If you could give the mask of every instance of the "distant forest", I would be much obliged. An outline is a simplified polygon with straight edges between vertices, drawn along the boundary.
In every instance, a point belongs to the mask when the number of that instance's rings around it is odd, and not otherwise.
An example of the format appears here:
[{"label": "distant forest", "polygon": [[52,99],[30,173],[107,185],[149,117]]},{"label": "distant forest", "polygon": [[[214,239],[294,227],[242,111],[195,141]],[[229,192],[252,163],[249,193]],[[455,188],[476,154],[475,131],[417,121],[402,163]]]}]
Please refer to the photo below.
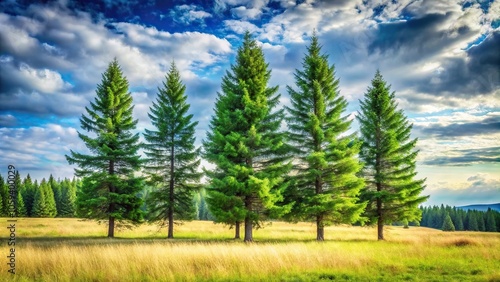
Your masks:
[{"label": "distant forest", "polygon": [[[17,171],[15,180],[17,191],[16,216],[21,217],[52,218],[55,217],[65,218],[78,217],[84,217],[81,210],[78,209],[77,202],[77,193],[81,189],[82,181],[76,178],[70,179],[55,179],[51,174],[47,181],[45,178],[40,182],[32,180],[29,174],[23,179]],[[195,192],[192,201],[193,208],[192,213],[183,219],[187,220],[191,219],[202,220],[213,220],[205,200],[206,196],[205,188]],[[4,178],[0,174],[0,216],[9,216],[9,188]],[[144,190],[136,196],[145,199],[153,188],[146,186]],[[143,203],[141,209],[146,212],[146,203]]]},{"label": "distant forest", "polygon": [[500,212],[490,209],[486,211],[481,211],[469,209],[469,210],[448,206],[441,205],[440,207],[436,206],[430,207],[421,207],[422,213],[422,218],[419,226],[421,226],[439,229],[446,231],[475,231],[500,232]]},{"label": "distant forest", "polygon": [[[18,172],[15,180],[18,190],[17,215],[21,217],[80,217],[79,211],[76,204],[76,198],[77,192],[82,182],[76,178],[70,179],[55,179],[51,174],[48,180],[44,179],[40,182],[32,180],[29,173],[23,180]],[[429,207],[421,206],[422,218],[420,222],[410,222],[409,226],[423,226],[448,231],[467,231],[500,232],[500,212],[490,209],[486,211],[466,210],[455,207],[441,205]],[[183,219],[204,220],[215,220],[208,208],[205,188],[194,194],[192,201],[193,208],[190,216]],[[0,215],[8,216],[8,202],[9,198],[8,185],[0,174]],[[153,187],[147,188],[137,196],[146,199]],[[405,222],[394,222],[394,225],[405,225]],[[146,204],[143,204],[142,210],[146,211]]]}]

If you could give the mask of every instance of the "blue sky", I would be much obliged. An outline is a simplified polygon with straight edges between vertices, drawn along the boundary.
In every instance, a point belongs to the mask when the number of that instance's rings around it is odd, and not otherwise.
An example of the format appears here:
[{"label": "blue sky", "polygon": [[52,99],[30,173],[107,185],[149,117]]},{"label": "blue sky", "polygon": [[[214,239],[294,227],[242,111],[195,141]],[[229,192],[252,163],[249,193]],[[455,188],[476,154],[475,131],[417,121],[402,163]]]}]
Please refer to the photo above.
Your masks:
[{"label": "blue sky", "polygon": [[419,138],[418,177],[427,178],[425,194],[432,196],[426,204],[442,204],[457,205],[500,202],[500,1],[316,1],[272,0],[126,1],[122,0],[88,1],[21,1],[7,0],[0,3],[0,174],[5,175],[8,163],[15,165],[23,177],[28,173],[37,180],[52,174],[56,177],[72,177],[74,168],[68,165],[64,157],[70,150],[85,151],[85,146],[78,138],[79,118],[95,94],[95,88],[110,61],[116,56],[130,84],[140,131],[150,126],[147,114],[171,61],[175,60],[187,89],[191,110],[199,124],[197,130],[197,145],[204,137],[222,77],[233,61],[244,31],[249,29],[262,47],[272,72],[270,85],[279,85],[282,106],[289,104],[286,85],[294,86],[293,71],[299,67],[314,29],[340,80],[340,90],[349,102],[347,115],[355,116],[362,98],[376,70],[380,70],[395,92],[400,106],[414,124],[413,136]]}]

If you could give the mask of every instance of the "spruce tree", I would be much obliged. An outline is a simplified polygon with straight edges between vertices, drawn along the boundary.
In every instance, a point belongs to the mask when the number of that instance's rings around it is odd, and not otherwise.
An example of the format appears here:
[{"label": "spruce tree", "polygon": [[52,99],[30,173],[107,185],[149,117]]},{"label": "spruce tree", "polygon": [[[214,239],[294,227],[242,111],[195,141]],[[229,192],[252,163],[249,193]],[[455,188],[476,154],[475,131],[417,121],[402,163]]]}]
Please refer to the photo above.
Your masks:
[{"label": "spruce tree", "polygon": [[463,231],[464,229],[464,227],[462,217],[460,211],[457,210],[456,215],[456,220],[454,222],[455,227],[456,231]]},{"label": "spruce tree", "polygon": [[318,37],[314,33],[308,51],[302,62],[303,70],[296,70],[295,75],[296,90],[289,86],[287,88],[291,98],[291,107],[287,108],[289,113],[287,120],[289,131],[289,139],[294,148],[295,162],[292,180],[294,184],[287,195],[290,202],[295,202],[291,215],[306,221],[314,220],[316,224],[318,241],[324,240],[324,227],[333,224],[345,223],[349,224],[359,220],[359,216],[365,208],[365,203],[357,204],[358,196],[363,184],[363,179],[356,176],[361,167],[357,157],[360,144],[354,134],[346,135],[352,123],[345,115],[347,103],[344,97],[340,96],[338,87],[339,81],[335,76],[334,65],[329,66],[327,55],[321,54],[321,47],[318,42]]},{"label": "spruce tree", "polygon": [[445,231],[455,231],[455,227],[449,214],[450,213],[446,213],[444,220],[444,222],[442,226],[442,230]]},{"label": "spruce tree", "polygon": [[140,146],[139,141],[139,135],[131,133],[136,127],[138,121],[133,119],[133,102],[131,94],[128,90],[129,85],[116,59],[114,59],[103,74],[101,83],[97,85],[96,96],[80,119],[82,129],[89,132],[89,136],[79,132],[78,134],[89,150],[90,154],[84,154],[72,151],[66,157],[69,163],[79,166],[75,170],[75,176],[83,177],[82,188],[78,194],[77,203],[84,217],[100,220],[108,219],[108,237],[114,237],[115,221],[123,221],[140,222],[143,217],[141,209],[142,201],[137,195],[141,190],[143,185],[143,179],[132,174],[140,169],[141,161],[138,152]]},{"label": "spruce tree", "polygon": [[486,217],[486,222],[485,231],[490,232],[495,232],[497,231],[495,217],[494,212],[489,208],[485,215]]},{"label": "spruce tree", "polygon": [[58,180],[57,182],[51,173],[48,181],[49,183],[53,193],[57,211],[58,211],[58,215],[59,215],[61,199],[61,186]]},{"label": "spruce tree", "polygon": [[27,216],[32,216],[32,211],[35,193],[38,186],[33,183],[29,174],[24,178],[24,179],[22,184],[23,188],[21,192],[25,205]]},{"label": "spruce tree", "polygon": [[174,218],[179,220],[186,219],[192,219],[196,216],[192,200],[194,191],[200,187],[198,183],[202,175],[197,170],[200,163],[200,150],[195,147],[195,128],[198,123],[192,121],[193,115],[188,113],[190,106],[187,102],[186,88],[181,81],[180,75],[174,63],[172,63],[162,88],[158,88],[158,97],[150,109],[149,117],[154,127],[153,131],[146,129],[144,136],[146,141],[145,150],[147,164],[145,168],[151,183],[155,189],[150,193],[147,201],[152,220],[168,225],[168,238],[174,238]]},{"label": "spruce tree", "polygon": [[284,177],[290,169],[290,164],[286,161],[289,148],[284,145],[286,135],[279,129],[284,117],[284,110],[274,110],[279,102],[278,87],[267,87],[271,73],[265,60],[262,50],[247,31],[237,53],[236,62],[222,79],[222,91],[218,95],[206,140],[204,140],[205,158],[215,165],[215,169],[207,172],[210,181],[208,189],[210,210],[217,221],[237,226],[235,237],[239,237],[239,222],[245,221],[245,242],[253,241],[253,226],[260,227],[260,222],[268,216],[278,217],[289,210],[289,206],[278,207],[277,203],[281,201],[286,184]]},{"label": "spruce tree", "polygon": [[57,212],[56,206],[52,189],[49,183],[43,178],[39,187],[36,191],[33,206],[33,217],[47,217],[51,218],[56,216]]},{"label": "spruce tree", "polygon": [[60,209],[58,215],[58,216],[63,217],[74,217],[76,212],[76,188],[73,183],[70,182],[69,179],[66,179],[61,182],[61,190]]},{"label": "spruce tree", "polygon": [[468,210],[467,214],[468,230],[473,231],[479,231],[478,223],[476,215],[474,211],[470,210]]},{"label": "spruce tree", "polygon": [[26,217],[27,215],[27,210],[26,210],[24,201],[22,195],[20,191],[18,191],[17,196],[17,214],[16,212],[17,217]]},{"label": "spruce tree", "polygon": [[360,102],[361,111],[357,117],[359,122],[362,142],[360,154],[360,158],[365,163],[361,174],[365,177],[366,185],[360,197],[362,201],[367,201],[366,214],[371,223],[378,223],[378,240],[384,240],[383,225],[403,219],[411,221],[420,219],[421,215],[418,205],[424,202],[429,197],[420,195],[424,188],[425,179],[416,180],[416,158],[419,151],[413,150],[418,139],[409,139],[412,127],[402,110],[398,110],[394,92],[390,93],[390,86],[387,85],[379,71],[377,71],[371,85],[365,94],[364,100]]},{"label": "spruce tree", "polygon": [[9,194],[8,190],[8,186],[1,175],[0,176],[0,200],[2,204],[1,207],[0,211],[0,215],[1,217],[8,216],[9,214],[8,206],[9,204],[8,199]]}]

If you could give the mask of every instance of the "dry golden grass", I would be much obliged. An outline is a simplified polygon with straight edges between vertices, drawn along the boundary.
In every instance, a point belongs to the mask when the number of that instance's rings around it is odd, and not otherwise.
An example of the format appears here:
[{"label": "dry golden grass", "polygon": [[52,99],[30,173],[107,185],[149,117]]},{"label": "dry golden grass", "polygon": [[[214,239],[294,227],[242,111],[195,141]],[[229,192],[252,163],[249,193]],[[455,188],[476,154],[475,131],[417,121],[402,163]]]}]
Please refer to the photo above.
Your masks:
[{"label": "dry golden grass", "polygon": [[[237,240],[231,240],[234,231],[222,225],[196,221],[177,226],[175,235],[180,239],[167,240],[165,232],[152,225],[142,225],[135,229],[118,231],[116,239],[98,238],[106,235],[106,226],[92,222],[73,219],[19,219],[17,234],[19,241],[16,247],[17,263],[17,274],[13,277],[4,269],[0,275],[0,280],[35,281],[225,281],[326,281],[334,280],[367,281],[500,281],[500,233],[456,232],[448,233],[426,228],[414,228],[386,227],[387,242],[377,242],[375,228],[342,226],[326,228],[327,242],[315,243],[315,226],[308,223],[291,224],[276,222],[255,232],[256,243],[246,244]],[[2,242],[3,249],[7,253],[6,242]]]}]

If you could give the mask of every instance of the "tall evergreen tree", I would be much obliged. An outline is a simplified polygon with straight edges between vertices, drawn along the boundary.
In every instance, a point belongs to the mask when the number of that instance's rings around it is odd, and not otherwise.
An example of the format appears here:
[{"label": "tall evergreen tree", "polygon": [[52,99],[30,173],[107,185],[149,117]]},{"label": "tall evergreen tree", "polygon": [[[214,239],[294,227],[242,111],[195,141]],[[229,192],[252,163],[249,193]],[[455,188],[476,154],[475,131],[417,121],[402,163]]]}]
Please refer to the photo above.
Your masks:
[{"label": "tall evergreen tree", "polygon": [[57,211],[59,216],[61,198],[61,186],[58,180],[57,182],[56,180],[51,173],[48,181],[53,193]]},{"label": "tall evergreen tree", "polygon": [[9,215],[9,211],[8,204],[9,206],[8,197],[9,197],[8,186],[3,177],[0,174],[0,195],[2,206],[1,204],[0,216],[7,216]]},{"label": "tall evergreen tree", "polygon": [[78,193],[77,204],[82,212],[82,216],[99,220],[108,219],[108,237],[114,237],[115,221],[127,221],[138,222],[142,220],[143,215],[140,209],[142,201],[137,195],[143,185],[143,179],[132,174],[140,169],[141,161],[138,152],[140,146],[139,141],[139,135],[131,133],[136,127],[138,121],[133,119],[133,101],[128,89],[129,84],[115,58],[103,74],[101,83],[97,87],[96,92],[97,96],[86,110],[87,114],[82,114],[80,121],[82,129],[94,135],[86,135],[79,132],[79,136],[90,151],[88,155],[72,151],[66,157],[69,163],[79,166],[75,170],[76,177],[84,177],[82,188]]},{"label": "tall evergreen tree", "polygon": [[497,232],[496,223],[495,217],[493,212],[490,207],[486,213],[486,222],[485,231],[492,232]]},{"label": "tall evergreen tree", "polygon": [[418,151],[414,150],[417,139],[410,140],[412,126],[408,121],[402,110],[398,110],[394,92],[390,93],[390,86],[387,85],[379,71],[377,71],[371,85],[365,94],[364,100],[359,102],[361,109],[357,118],[360,123],[361,138],[362,142],[360,157],[365,165],[362,173],[366,181],[366,186],[362,191],[361,200],[369,202],[366,209],[366,214],[372,222],[377,222],[378,228],[378,240],[384,240],[383,228],[384,224],[403,219],[411,221],[420,219],[421,215],[418,205],[426,200],[429,196],[419,196],[425,187],[424,180],[415,180],[416,173],[415,168]]},{"label": "tall evergreen tree", "polygon": [[36,191],[33,205],[32,216],[35,217],[56,217],[57,211],[53,193],[52,189],[49,183],[43,178],[39,187]]},{"label": "tall evergreen tree", "polygon": [[36,190],[35,184],[32,181],[32,180],[29,173],[24,179],[22,183],[22,185],[21,194],[23,198],[27,216],[31,216],[34,199],[34,197]]},{"label": "tall evergreen tree", "polygon": [[182,82],[178,70],[173,62],[163,84],[163,88],[158,88],[158,97],[150,109],[149,117],[155,129],[151,130],[146,129],[144,136],[146,141],[145,148],[147,159],[146,171],[152,184],[156,189],[150,193],[147,201],[152,218],[168,225],[168,238],[174,238],[174,219],[193,219],[196,214],[192,202],[194,190],[199,187],[198,183],[202,175],[197,170],[200,163],[200,150],[195,148],[195,128],[198,123],[192,121],[193,115],[188,113],[190,107],[185,92],[186,87]]},{"label": "tall evergreen tree", "polygon": [[17,214],[16,212],[17,217],[26,217],[27,215],[27,210],[26,210],[24,201],[22,195],[20,191],[18,191],[17,196],[17,206],[16,204],[17,210]]},{"label": "tall evergreen tree", "polygon": [[458,211],[457,209],[455,218],[454,223],[454,224],[456,231],[463,231],[464,229],[463,220],[459,209]]},{"label": "tall evergreen tree", "polygon": [[450,213],[446,213],[444,220],[444,222],[442,226],[442,230],[445,231],[455,231],[455,227],[449,214]]},{"label": "tall evergreen tree", "polygon": [[58,213],[58,216],[63,217],[74,217],[76,213],[76,188],[72,182],[68,179],[64,179],[61,183],[61,192],[60,205]]},{"label": "tall evergreen tree", "polygon": [[289,139],[294,147],[294,153],[296,160],[294,167],[293,179],[294,187],[287,194],[295,204],[291,214],[296,217],[307,221],[312,220],[316,221],[318,242],[324,240],[324,227],[333,224],[346,223],[350,224],[358,220],[366,205],[365,203],[357,203],[360,190],[364,184],[363,179],[356,176],[361,167],[357,159],[360,144],[354,134],[345,135],[352,123],[345,115],[347,103],[344,97],[340,96],[338,86],[339,80],[335,78],[334,66],[329,66],[327,55],[321,54],[321,47],[318,42],[318,37],[314,34],[308,47],[308,52],[302,63],[303,70],[296,70],[295,76],[296,90],[289,86],[287,88],[291,98],[291,107],[287,108],[289,115],[287,119],[289,131]]},{"label": "tall evergreen tree", "polygon": [[470,210],[468,210],[467,214],[468,230],[473,231],[479,231],[478,223],[476,215],[474,211]]},{"label": "tall evergreen tree", "polygon": [[215,106],[215,113],[210,122],[210,127],[204,142],[205,158],[217,167],[212,171],[207,172],[210,182],[208,191],[210,208],[217,221],[236,225],[236,237],[238,237],[239,224],[243,219],[245,223],[245,242],[253,241],[253,226],[257,226],[267,216],[279,216],[291,208],[287,206],[279,207],[275,204],[283,199],[282,195],[286,185],[284,178],[290,168],[290,164],[286,163],[288,148],[284,144],[286,135],[279,129],[285,112],[275,109],[279,102],[278,87],[267,87],[271,73],[265,60],[262,50],[247,31],[242,44],[238,50],[235,64],[231,66],[231,72],[227,71],[222,81],[222,93],[219,93]]}]

